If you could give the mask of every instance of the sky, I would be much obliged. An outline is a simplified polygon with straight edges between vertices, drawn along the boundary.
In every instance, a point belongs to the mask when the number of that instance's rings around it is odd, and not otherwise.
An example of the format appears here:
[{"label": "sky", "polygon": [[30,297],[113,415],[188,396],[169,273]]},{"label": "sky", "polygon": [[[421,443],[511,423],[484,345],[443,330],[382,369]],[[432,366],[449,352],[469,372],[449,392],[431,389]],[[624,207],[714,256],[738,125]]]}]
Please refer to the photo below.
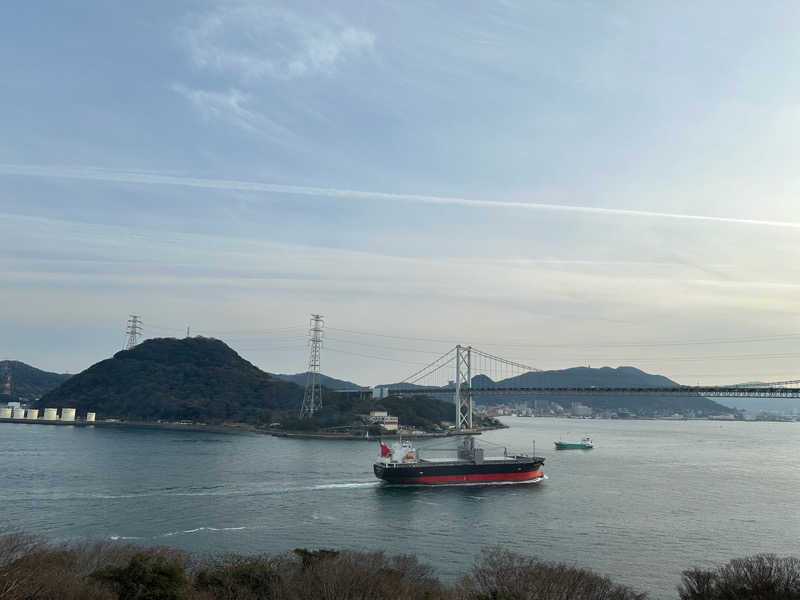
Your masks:
[{"label": "sky", "polygon": [[796,166],[800,157],[800,4],[792,2],[459,2],[109,2],[14,2],[0,7],[0,359],[18,359],[48,371],[77,372],[123,348],[128,314],[141,315],[145,337],[217,336],[268,373],[305,372],[308,359],[307,329],[310,313],[324,314],[327,333],[320,366],[329,375],[369,385],[401,380],[459,342],[542,369],[631,365],[689,384],[800,379],[800,178]]}]

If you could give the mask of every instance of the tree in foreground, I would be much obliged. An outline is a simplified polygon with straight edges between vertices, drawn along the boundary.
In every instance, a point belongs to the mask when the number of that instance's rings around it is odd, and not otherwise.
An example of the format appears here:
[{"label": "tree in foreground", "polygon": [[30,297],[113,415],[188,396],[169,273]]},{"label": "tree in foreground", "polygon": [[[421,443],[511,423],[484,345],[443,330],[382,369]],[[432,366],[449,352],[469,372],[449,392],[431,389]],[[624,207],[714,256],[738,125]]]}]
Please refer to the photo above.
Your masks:
[{"label": "tree in foreground", "polygon": [[800,600],[800,559],[792,557],[778,557],[772,554],[762,554],[744,558],[731,560],[726,564],[712,570],[692,569],[684,571],[682,575],[682,582],[678,589],[681,600]]},{"label": "tree in foreground", "polygon": [[483,553],[474,566],[471,574],[462,579],[456,592],[460,600],[643,600],[647,595],[614,583],[610,579],[584,569],[577,568],[563,564],[540,561],[534,558],[522,556],[499,548],[493,548]]},{"label": "tree in foreground", "polygon": [[106,566],[91,574],[90,579],[107,585],[113,589],[120,600],[179,600],[186,595],[189,583],[185,575],[184,568],[182,564],[176,560],[153,552],[143,551],[132,556],[129,563],[123,567]]}]

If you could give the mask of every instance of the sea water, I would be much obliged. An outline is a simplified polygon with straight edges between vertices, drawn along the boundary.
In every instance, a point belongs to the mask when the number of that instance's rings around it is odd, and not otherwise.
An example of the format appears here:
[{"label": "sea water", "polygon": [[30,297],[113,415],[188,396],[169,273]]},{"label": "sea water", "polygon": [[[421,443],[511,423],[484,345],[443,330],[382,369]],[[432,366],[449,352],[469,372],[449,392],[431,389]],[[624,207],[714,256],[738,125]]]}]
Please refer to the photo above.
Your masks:
[{"label": "sea water", "polygon": [[[37,534],[54,541],[99,539],[174,546],[195,552],[279,553],[299,547],[383,550],[390,554],[412,553],[436,568],[441,578],[451,582],[468,570],[481,550],[497,545],[516,552],[588,568],[661,598],[675,598],[681,571],[694,566],[710,567],[732,558],[763,552],[800,555],[800,469],[800,423],[627,420],[588,420],[504,417],[510,428],[486,433],[479,437],[496,453],[531,451],[535,439],[537,455],[544,456],[547,480],[536,485],[445,487],[387,487],[374,478],[371,465],[378,454],[378,442],[287,439],[267,436],[125,428],[114,429],[0,423],[0,527]],[[585,433],[594,437],[595,449],[554,451],[554,439],[580,439]],[[425,441],[427,448],[455,447],[457,438]]]}]

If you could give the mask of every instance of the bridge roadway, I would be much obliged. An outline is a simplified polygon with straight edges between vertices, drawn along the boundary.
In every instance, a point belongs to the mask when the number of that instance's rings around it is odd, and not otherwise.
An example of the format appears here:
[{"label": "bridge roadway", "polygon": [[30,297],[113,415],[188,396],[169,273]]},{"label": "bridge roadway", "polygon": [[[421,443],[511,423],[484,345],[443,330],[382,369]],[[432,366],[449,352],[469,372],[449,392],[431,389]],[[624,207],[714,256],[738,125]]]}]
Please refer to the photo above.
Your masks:
[{"label": "bridge roadway", "polygon": [[[503,394],[560,395],[680,395],[714,397],[751,397],[774,398],[800,398],[800,388],[774,387],[714,386],[673,386],[669,387],[471,387],[472,395],[485,394]],[[455,388],[435,388],[415,387],[413,388],[398,388],[389,390],[391,394],[407,395],[434,394],[455,394]]]}]

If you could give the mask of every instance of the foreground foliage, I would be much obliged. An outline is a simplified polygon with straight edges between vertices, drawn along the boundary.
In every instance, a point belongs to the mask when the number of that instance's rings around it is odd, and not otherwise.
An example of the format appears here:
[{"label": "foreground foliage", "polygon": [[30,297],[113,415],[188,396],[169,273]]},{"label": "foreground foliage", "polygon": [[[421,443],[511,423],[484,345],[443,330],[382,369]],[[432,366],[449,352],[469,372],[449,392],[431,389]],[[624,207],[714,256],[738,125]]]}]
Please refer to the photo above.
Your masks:
[{"label": "foreground foliage", "polygon": [[[432,568],[407,555],[388,557],[381,552],[366,552],[300,549],[281,555],[198,557],[177,550],[105,543],[47,544],[31,536],[13,534],[0,536],[0,600],[254,600],[258,599],[339,600],[399,599],[420,600],[643,600],[647,596],[588,570],[538,560],[496,548],[483,552],[472,569],[456,585],[446,586],[435,577]],[[714,570],[693,569],[685,571],[678,592],[681,600],[800,600],[800,559],[761,555],[732,561]]]},{"label": "foreground foliage", "polygon": [[499,549],[494,549],[484,553],[473,569],[472,573],[462,579],[458,591],[458,598],[473,600],[643,600],[647,596],[643,593],[638,593],[625,586],[615,584],[609,579],[587,570],[556,563],[545,562]]},{"label": "foreground foliage", "polygon": [[800,600],[800,559],[792,557],[780,557],[770,554],[763,554],[750,557],[732,560],[726,564],[713,570],[691,569],[683,572],[682,583],[678,589],[681,600],[734,600],[738,599],[761,600]]}]

